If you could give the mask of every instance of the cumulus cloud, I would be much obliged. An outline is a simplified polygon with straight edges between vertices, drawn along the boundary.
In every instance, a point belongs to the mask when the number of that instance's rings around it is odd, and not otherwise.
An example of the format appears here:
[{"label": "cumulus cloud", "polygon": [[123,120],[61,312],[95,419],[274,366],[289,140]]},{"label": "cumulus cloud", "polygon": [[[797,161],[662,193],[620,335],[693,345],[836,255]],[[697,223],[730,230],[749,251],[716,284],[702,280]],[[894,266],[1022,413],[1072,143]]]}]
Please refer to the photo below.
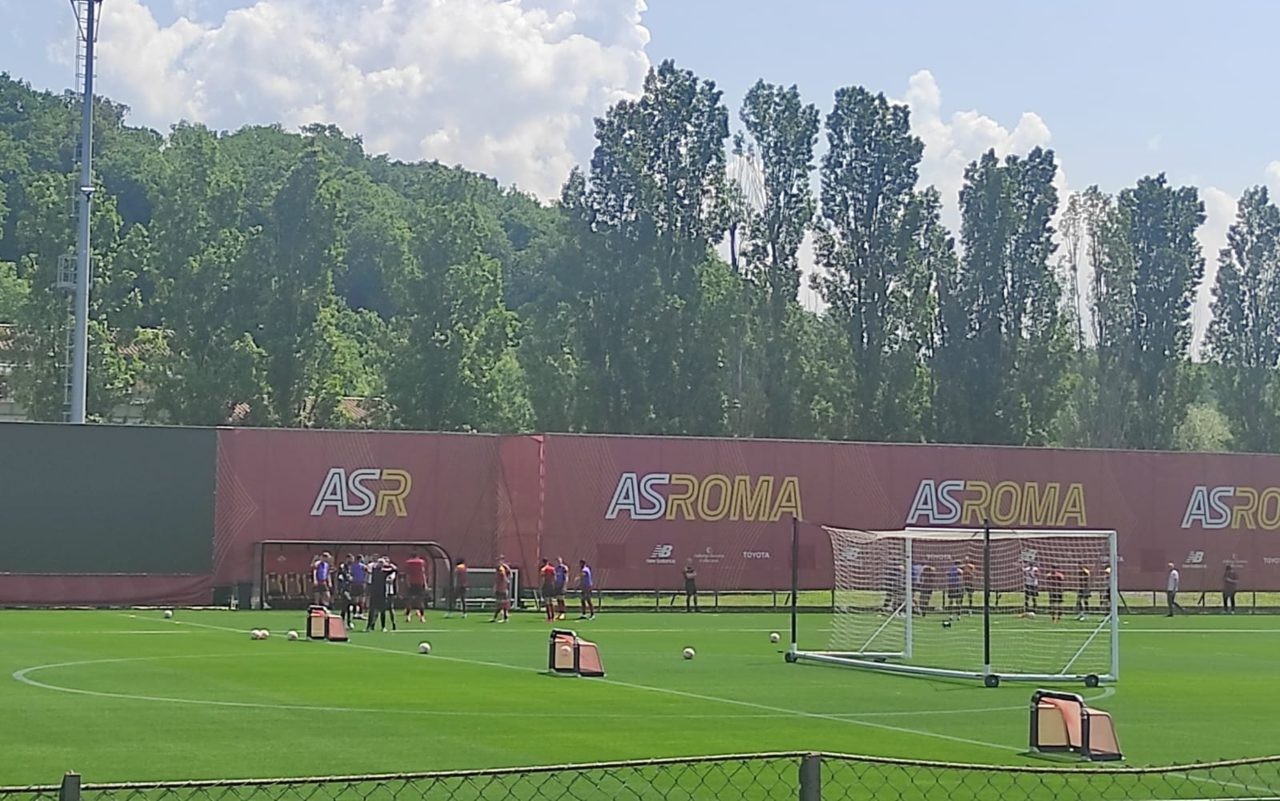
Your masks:
[{"label": "cumulus cloud", "polygon": [[[925,145],[919,172],[921,185],[935,185],[942,195],[946,210],[945,218],[954,229],[958,223],[958,198],[966,166],[987,151],[994,148],[998,156],[1025,153],[1038,146],[1047,147],[1051,140],[1051,132],[1044,120],[1034,112],[1024,112],[1011,128],[975,110],[958,111],[944,116],[941,91],[935,78],[929,70],[921,70],[910,76],[905,96],[901,101],[910,108],[912,129]],[[1059,172],[1060,192],[1066,188],[1065,177],[1060,167]]]},{"label": "cumulus cloud", "polygon": [[161,128],[178,119],[196,120],[222,129],[277,121],[290,128],[322,121],[363,136],[369,151],[407,160],[434,159],[483,171],[546,198],[555,196],[570,167],[590,153],[594,117],[618,100],[638,94],[649,63],[644,50],[650,36],[641,23],[645,0],[262,0],[229,11],[218,21],[205,21],[198,2],[176,2],[177,19],[161,25],[142,0],[119,0],[112,4],[110,26],[102,30],[100,67],[105,91],[132,105],[141,121]]}]

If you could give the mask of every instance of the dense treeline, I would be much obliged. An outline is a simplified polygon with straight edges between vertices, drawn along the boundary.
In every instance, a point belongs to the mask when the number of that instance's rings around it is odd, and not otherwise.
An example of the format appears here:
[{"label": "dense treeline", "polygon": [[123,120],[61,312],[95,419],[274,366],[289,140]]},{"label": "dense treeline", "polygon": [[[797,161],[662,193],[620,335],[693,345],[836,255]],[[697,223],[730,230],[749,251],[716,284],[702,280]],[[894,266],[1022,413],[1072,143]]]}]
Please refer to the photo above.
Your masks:
[{"label": "dense treeline", "polygon": [[[103,99],[97,109],[89,409],[102,419],[129,398],[145,398],[147,420],[199,425],[362,426],[491,431],[550,430],[1271,451],[1280,446],[1280,211],[1262,187],[1246,192],[1222,253],[1203,362],[1193,363],[1191,309],[1205,264],[1194,234],[1205,216],[1197,190],[1148,176],[1112,197],[1095,189],[1061,199],[1054,186],[1055,154],[1039,148],[1021,155],[984,154],[965,170],[958,232],[943,225],[939,191],[918,185],[923,143],[911,133],[908,109],[861,87],[842,88],[825,114],[791,88],[759,82],[746,94],[732,141],[729,111],[716,85],[668,62],[650,71],[640,98],[620,102],[598,119],[592,162],[567,176],[558,202],[547,205],[461,168],[367,156],[359,139],[319,124],[295,134],[271,126],[221,133],[184,122],[165,135],[126,125],[126,109]],[[13,364],[6,389],[37,419],[62,416],[68,301],[55,287],[59,259],[74,242],[75,99],[40,92],[0,74],[0,322],[13,323],[1,360]],[[801,246],[812,236],[820,314],[801,307]],[[725,168],[730,155],[759,165],[758,183],[748,192]]]}]

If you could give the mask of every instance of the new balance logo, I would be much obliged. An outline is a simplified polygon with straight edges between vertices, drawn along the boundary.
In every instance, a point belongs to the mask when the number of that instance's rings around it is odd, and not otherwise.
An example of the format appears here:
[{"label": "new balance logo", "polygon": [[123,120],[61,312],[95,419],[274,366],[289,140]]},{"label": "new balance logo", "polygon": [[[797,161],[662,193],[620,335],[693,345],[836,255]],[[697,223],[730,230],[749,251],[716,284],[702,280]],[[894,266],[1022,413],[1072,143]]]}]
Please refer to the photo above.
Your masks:
[{"label": "new balance logo", "polygon": [[659,544],[654,547],[650,555],[646,560],[646,564],[675,564],[675,559],[673,558],[674,548],[672,544]]}]

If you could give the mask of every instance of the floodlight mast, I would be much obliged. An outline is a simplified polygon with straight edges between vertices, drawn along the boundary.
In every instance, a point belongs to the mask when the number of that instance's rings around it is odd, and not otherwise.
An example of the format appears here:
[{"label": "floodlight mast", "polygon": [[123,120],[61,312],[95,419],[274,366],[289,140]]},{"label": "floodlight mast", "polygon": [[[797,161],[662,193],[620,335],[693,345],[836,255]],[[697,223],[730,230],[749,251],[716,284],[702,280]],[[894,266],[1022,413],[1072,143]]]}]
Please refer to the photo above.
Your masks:
[{"label": "floodlight mast", "polygon": [[80,138],[80,177],[77,189],[78,219],[75,286],[73,306],[74,328],[72,340],[69,423],[84,424],[86,417],[87,393],[87,346],[90,286],[91,278],[90,239],[90,220],[93,190],[92,173],[92,142],[95,51],[100,0],[72,0],[73,10],[77,11],[78,34],[84,54],[82,96],[82,120]]}]

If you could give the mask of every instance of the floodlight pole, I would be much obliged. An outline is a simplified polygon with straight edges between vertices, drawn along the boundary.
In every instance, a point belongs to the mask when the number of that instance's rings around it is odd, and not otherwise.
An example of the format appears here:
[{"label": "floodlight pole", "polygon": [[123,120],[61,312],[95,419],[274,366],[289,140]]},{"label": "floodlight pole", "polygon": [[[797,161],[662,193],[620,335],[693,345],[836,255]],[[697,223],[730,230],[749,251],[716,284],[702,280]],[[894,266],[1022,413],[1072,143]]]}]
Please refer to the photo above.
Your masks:
[{"label": "floodlight pole", "polygon": [[86,416],[87,390],[87,344],[91,271],[90,248],[90,218],[93,189],[92,176],[92,140],[94,71],[98,5],[102,0],[87,0],[85,8],[85,26],[79,31],[85,50],[84,79],[82,97],[82,119],[80,139],[81,168],[77,197],[79,207],[76,262],[77,266],[73,311],[74,319],[73,352],[71,356],[70,423],[84,424]]}]

